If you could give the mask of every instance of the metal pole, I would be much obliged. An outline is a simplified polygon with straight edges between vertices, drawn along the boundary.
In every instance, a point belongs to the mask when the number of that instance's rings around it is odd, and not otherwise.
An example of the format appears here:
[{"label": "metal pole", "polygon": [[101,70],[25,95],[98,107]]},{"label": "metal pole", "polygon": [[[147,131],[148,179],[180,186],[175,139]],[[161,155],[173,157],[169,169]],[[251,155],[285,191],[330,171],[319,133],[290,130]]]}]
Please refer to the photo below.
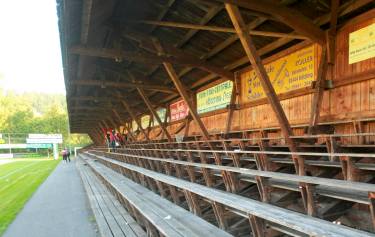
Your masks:
[{"label": "metal pole", "polygon": [[12,154],[11,143],[10,137],[10,133],[8,133],[8,138],[9,150],[9,154]]}]

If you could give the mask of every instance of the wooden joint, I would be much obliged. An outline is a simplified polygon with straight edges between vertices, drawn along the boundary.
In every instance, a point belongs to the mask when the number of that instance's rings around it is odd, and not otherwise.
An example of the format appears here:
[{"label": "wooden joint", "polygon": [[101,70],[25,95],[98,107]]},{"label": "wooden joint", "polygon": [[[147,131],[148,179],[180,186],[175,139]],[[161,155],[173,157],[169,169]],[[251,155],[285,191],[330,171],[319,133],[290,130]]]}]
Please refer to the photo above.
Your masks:
[{"label": "wooden joint", "polygon": [[224,230],[228,229],[228,225],[227,221],[225,217],[225,208],[222,204],[217,202],[213,202],[212,205],[213,210],[219,227],[220,228]]},{"label": "wooden joint", "polygon": [[373,227],[373,231],[375,231],[375,192],[369,192],[369,195],[368,193],[370,203],[369,205],[370,209],[370,213],[372,221]]},{"label": "wooden joint", "polygon": [[[333,89],[334,87],[334,82],[331,80],[324,80],[324,81],[320,86],[321,88],[325,90],[329,89]],[[317,86],[319,86],[317,82],[316,81],[312,81],[314,82],[311,82],[311,87],[312,89],[316,89]]]},{"label": "wooden joint", "polygon": [[268,183],[268,178],[260,176],[257,176],[255,177],[258,189],[261,199],[262,202],[264,202],[268,203],[270,200],[270,191]]},{"label": "wooden joint", "polygon": [[232,110],[239,110],[241,108],[240,104],[229,104],[229,106],[228,104],[226,108]]},{"label": "wooden joint", "polygon": [[354,181],[359,181],[359,175],[360,171],[356,166],[352,157],[346,156],[340,156],[340,162],[343,175],[343,176],[345,180]]},{"label": "wooden joint", "polygon": [[304,206],[307,214],[311,216],[316,216],[316,208],[314,196],[315,192],[315,185],[301,182],[299,185],[300,190]]},{"label": "wooden joint", "polygon": [[263,220],[260,218],[253,215],[249,214],[249,220],[252,232],[252,236],[257,237],[265,237],[266,233],[265,232],[265,225],[264,220]]},{"label": "wooden joint", "polygon": [[188,205],[189,207],[190,212],[194,213],[195,215],[200,216],[202,215],[201,208],[199,203],[198,196],[196,194],[186,190],[184,190],[184,194]]}]

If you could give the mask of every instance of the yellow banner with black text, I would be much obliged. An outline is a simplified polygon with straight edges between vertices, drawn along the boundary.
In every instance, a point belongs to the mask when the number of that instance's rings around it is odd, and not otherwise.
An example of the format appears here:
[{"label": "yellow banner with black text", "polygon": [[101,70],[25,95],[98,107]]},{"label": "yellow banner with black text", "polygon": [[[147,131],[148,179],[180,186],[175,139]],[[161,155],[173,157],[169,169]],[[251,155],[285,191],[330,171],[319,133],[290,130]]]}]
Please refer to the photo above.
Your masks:
[{"label": "yellow banner with black text", "polygon": [[[316,62],[315,51],[315,46],[313,45],[297,51],[274,61],[266,64],[265,67],[270,80],[277,94],[288,92],[294,90],[311,86],[311,82],[315,80],[315,66]],[[250,70],[240,74],[241,81],[243,102],[247,102],[266,97],[259,79],[255,71],[256,70]]]}]

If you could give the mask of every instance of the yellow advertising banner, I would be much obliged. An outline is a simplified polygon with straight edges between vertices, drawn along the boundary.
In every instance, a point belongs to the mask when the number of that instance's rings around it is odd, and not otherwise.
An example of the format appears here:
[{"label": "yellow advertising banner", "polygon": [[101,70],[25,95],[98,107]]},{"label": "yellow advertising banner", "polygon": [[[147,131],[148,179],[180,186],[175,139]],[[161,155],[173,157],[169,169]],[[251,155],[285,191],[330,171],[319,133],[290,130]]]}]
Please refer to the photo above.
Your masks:
[{"label": "yellow advertising banner", "polygon": [[375,57],[375,23],[349,34],[349,64],[357,63],[358,62]]},{"label": "yellow advertising banner", "polygon": [[150,123],[150,115],[146,115],[142,117],[141,118],[141,124],[142,128],[146,129],[147,128],[149,127]]},{"label": "yellow advertising banner", "polygon": [[137,131],[138,130],[138,126],[136,121],[134,119],[132,122],[132,132]]},{"label": "yellow advertising banner", "polygon": [[208,112],[224,108],[230,103],[231,96],[233,88],[233,82],[229,80],[212,87],[197,93],[197,109],[199,114]]},{"label": "yellow advertising banner", "polygon": [[[265,68],[273,86],[277,94],[283,93],[302,88],[311,86],[312,81],[315,80],[315,47],[313,45],[306,48],[299,50],[284,57],[278,59],[265,65]],[[241,79],[243,98],[245,98],[244,102],[258,99],[266,97],[255,70],[251,70],[242,74]]]}]

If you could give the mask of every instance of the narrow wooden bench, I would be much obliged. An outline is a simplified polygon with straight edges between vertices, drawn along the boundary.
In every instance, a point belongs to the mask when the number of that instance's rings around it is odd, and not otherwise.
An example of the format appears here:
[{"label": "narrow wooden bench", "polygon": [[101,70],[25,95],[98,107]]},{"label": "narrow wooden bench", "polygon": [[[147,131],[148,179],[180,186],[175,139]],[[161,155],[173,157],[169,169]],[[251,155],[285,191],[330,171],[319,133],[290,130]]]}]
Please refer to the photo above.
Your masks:
[{"label": "narrow wooden bench", "polygon": [[147,235],[145,231],[141,227],[130,215],[124,208],[99,180],[93,172],[83,162],[79,161],[77,163],[77,167],[81,176],[89,201],[99,228],[100,234],[104,237],[146,237]]},{"label": "narrow wooden bench", "polygon": [[[238,212],[243,214],[243,216],[254,216],[266,221],[289,229],[289,233],[293,233],[299,236],[335,236],[339,237],[366,236],[375,236],[374,234],[339,225],[336,225],[330,222],[275,206],[246,198],[238,195],[218,190],[194,183],[183,180],[177,178],[152,171],[136,166],[110,159],[98,156],[97,159],[104,163],[108,163],[108,165],[121,167],[131,172],[135,172],[153,179],[155,180],[195,194],[221,204]],[[92,164],[97,164],[94,166],[100,166],[97,162],[89,161]]]},{"label": "narrow wooden bench", "polygon": [[144,217],[148,221],[145,225],[152,224],[151,230],[148,230],[152,236],[155,229],[164,236],[179,237],[177,236],[195,237],[205,236],[226,237],[232,236],[230,234],[209,223],[186,210],[163,198],[144,187],[136,183],[116,172],[99,163],[88,160],[87,162],[94,172],[107,182],[107,185],[111,185],[114,191],[126,199],[129,207],[128,209],[136,209],[137,213]]}]

